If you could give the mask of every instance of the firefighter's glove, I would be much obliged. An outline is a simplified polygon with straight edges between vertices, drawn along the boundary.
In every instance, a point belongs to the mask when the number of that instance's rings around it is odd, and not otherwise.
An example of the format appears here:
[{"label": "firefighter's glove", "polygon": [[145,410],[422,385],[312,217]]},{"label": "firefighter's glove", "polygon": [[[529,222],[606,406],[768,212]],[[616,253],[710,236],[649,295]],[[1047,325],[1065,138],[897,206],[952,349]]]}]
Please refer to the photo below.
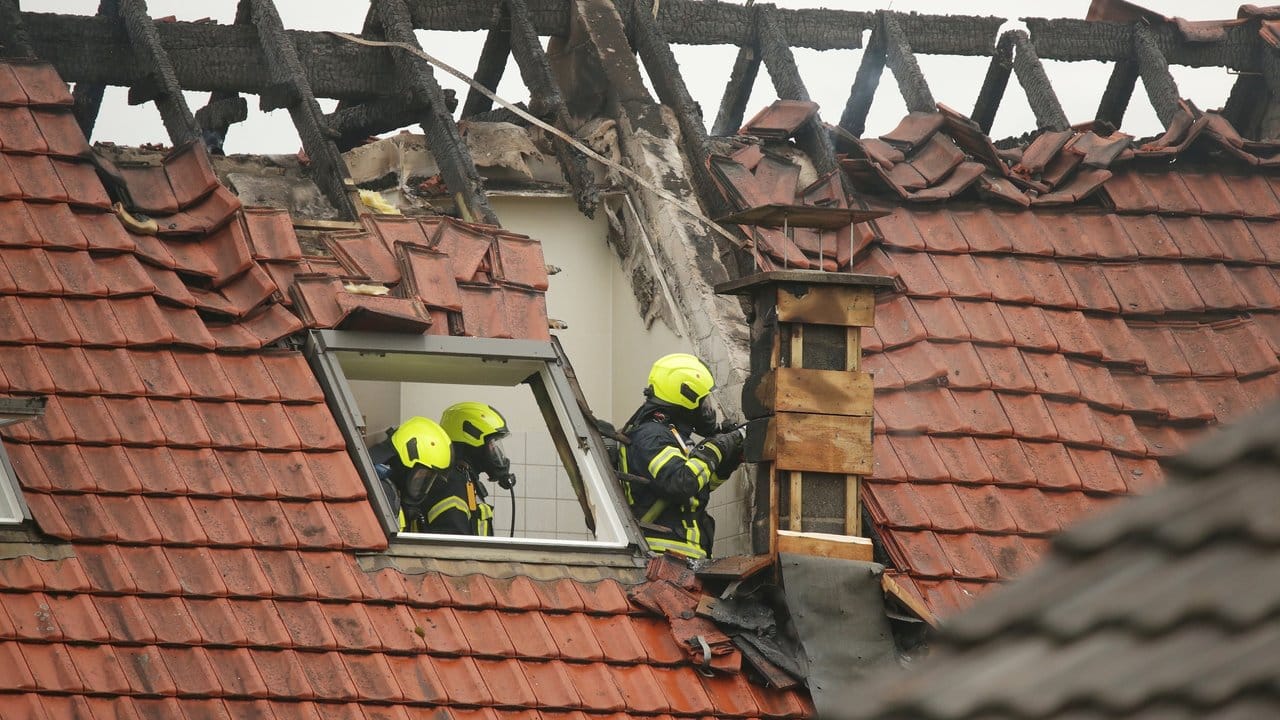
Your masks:
[{"label": "firefighter's glove", "polygon": [[717,434],[707,439],[704,444],[714,451],[717,456],[718,461],[715,465],[715,475],[721,479],[727,479],[731,473],[740,466],[743,456],[743,442],[745,438],[745,429],[740,429],[732,432]]},{"label": "firefighter's glove", "polygon": [[516,475],[514,473],[506,472],[507,473],[500,474],[493,478],[499,487],[504,490],[511,490],[515,485],[517,481]]}]

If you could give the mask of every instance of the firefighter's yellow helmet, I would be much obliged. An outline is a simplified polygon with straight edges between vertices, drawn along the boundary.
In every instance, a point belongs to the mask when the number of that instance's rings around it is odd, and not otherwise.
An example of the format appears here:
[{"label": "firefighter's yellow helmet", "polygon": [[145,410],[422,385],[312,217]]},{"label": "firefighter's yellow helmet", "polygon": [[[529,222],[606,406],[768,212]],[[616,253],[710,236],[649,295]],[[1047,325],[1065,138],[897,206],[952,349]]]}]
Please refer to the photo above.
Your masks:
[{"label": "firefighter's yellow helmet", "polygon": [[714,380],[710,371],[703,362],[693,355],[684,353],[676,353],[660,357],[653,365],[648,378],[649,386],[654,397],[665,403],[688,409],[696,409],[714,387]]},{"label": "firefighter's yellow helmet", "polygon": [[392,433],[391,442],[400,460],[405,467],[412,468],[420,466],[441,471],[448,470],[452,461],[452,448],[449,436],[439,424],[427,418],[416,416],[406,420]]},{"label": "firefighter's yellow helmet", "polygon": [[475,447],[483,446],[487,439],[495,435],[499,437],[507,434],[508,430],[506,422],[502,415],[491,406],[480,402],[470,401],[455,404],[447,408],[442,414],[440,424],[452,441]]}]

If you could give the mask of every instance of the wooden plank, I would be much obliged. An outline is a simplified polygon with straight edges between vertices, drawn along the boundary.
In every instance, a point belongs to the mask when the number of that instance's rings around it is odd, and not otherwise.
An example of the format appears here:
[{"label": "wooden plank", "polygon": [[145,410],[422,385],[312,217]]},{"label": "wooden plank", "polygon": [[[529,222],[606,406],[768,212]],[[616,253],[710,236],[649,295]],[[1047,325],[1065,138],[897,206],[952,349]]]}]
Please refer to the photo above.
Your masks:
[{"label": "wooden plank", "polygon": [[882,589],[888,594],[894,597],[929,625],[937,627],[938,621],[936,617],[915,594],[902,587],[890,573],[886,572],[881,577]]},{"label": "wooden plank", "polygon": [[793,324],[788,326],[789,334],[789,355],[787,367],[803,367],[803,325]]},{"label": "wooden plank", "polygon": [[845,531],[847,535],[861,536],[860,492],[860,477],[855,475],[846,475],[845,521]]},{"label": "wooden plank", "polygon": [[824,533],[808,533],[779,530],[777,534],[778,552],[868,562],[872,561],[873,549],[871,541],[867,538],[849,537]]},{"label": "wooden plank", "polygon": [[780,499],[778,471],[774,465],[770,463],[768,471],[769,475],[770,513],[769,552],[770,557],[776,559],[778,551],[777,541],[780,522],[779,515]]},{"label": "wooden plank", "polygon": [[861,367],[862,354],[861,349],[861,327],[854,326],[847,329],[846,348],[846,370],[854,372],[860,371]]},{"label": "wooden plank", "polygon": [[867,475],[872,472],[871,449],[872,445],[871,418],[824,415],[786,412],[775,415],[769,425],[762,450],[762,459],[773,460],[779,470],[811,471],[845,475]]},{"label": "wooden plank", "polygon": [[851,225],[865,222],[888,215],[892,211],[775,203],[744,209],[716,219],[716,221],[724,224],[753,225],[782,228],[810,228],[828,230],[838,230]]},{"label": "wooden plank", "polygon": [[700,568],[696,572],[697,577],[704,579],[729,580],[739,580],[747,578],[773,565],[773,558],[767,554],[760,555],[740,555],[721,558],[714,560],[709,564]]},{"label": "wooden plank", "polygon": [[819,414],[868,417],[872,415],[873,377],[867,373],[809,369],[792,367],[773,370],[765,376],[756,391],[757,397],[770,412],[803,412]]},{"label": "wooden plank", "polygon": [[833,286],[791,286],[783,284],[778,287],[777,306],[777,319],[782,322],[868,327],[874,325],[874,291],[867,287]]},{"label": "wooden plank", "polygon": [[789,491],[788,500],[789,518],[788,529],[794,531],[801,531],[803,527],[803,516],[802,512],[803,496],[802,474],[798,472],[785,472],[780,475],[789,478]]}]

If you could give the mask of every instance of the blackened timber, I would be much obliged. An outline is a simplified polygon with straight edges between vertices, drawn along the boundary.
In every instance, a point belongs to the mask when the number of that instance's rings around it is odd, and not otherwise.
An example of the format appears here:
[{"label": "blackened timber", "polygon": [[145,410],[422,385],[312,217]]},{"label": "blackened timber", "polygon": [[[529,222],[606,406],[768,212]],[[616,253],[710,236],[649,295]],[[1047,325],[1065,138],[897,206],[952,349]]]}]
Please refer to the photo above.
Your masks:
[{"label": "blackened timber", "polygon": [[[529,14],[526,0],[505,0],[510,26],[509,41],[511,50],[526,86],[529,90],[534,114],[545,113],[556,127],[568,133],[573,131],[571,120],[562,94],[552,72],[550,64]],[[573,191],[578,208],[588,217],[592,217],[600,202],[599,191],[585,155],[559,138],[552,139],[558,162]]]},{"label": "blackened timber", "polygon": [[145,0],[119,0],[119,14],[139,64],[150,69],[148,74],[155,86],[153,101],[158,109],[165,128],[173,144],[177,146],[199,139],[200,133],[194,117],[187,104],[167,54],[160,41],[154,22],[148,14]]},{"label": "blackened timber", "polygon": [[286,35],[277,11],[271,0],[240,0],[248,4],[250,16],[266,63],[270,84],[259,96],[264,110],[277,106],[287,107],[311,163],[312,179],[339,212],[350,219],[357,215],[347,188],[349,176],[344,160],[323,125],[321,109],[307,81],[296,49]]},{"label": "blackened timber", "polygon": [[1179,110],[1179,93],[1166,60],[1162,54],[1150,30],[1143,26],[1139,25],[1134,27],[1133,42],[1133,51],[1138,66],[1138,70],[1149,99],[1162,125],[1167,128]]},{"label": "blackened timber", "polygon": [[865,129],[865,123],[885,66],[885,42],[883,25],[878,25],[872,32],[870,40],[864,51],[839,124],[841,128],[856,138],[861,137]]},{"label": "blackened timber", "polygon": [[[91,139],[93,131],[105,92],[105,86],[101,84],[94,84],[82,82],[77,82],[73,90],[73,114],[77,123],[86,139]],[[97,12],[99,16],[114,18],[119,16],[119,9],[118,0],[101,0]]]},{"label": "blackened timber", "polygon": [[1013,36],[1005,32],[999,39],[977,98],[971,118],[979,127],[983,133],[989,134],[996,114],[1007,88],[1013,69]]},{"label": "blackened timber", "polygon": [[[810,101],[809,95],[798,70],[787,38],[773,19],[776,10],[771,6],[753,6],[758,13],[757,23],[762,59],[780,99]],[[797,143],[811,159],[820,176],[839,169],[832,142],[817,113],[804,124],[796,134]]]},{"label": "blackened timber", "polygon": [[695,188],[703,204],[714,217],[731,210],[712,177],[709,169],[710,145],[700,108],[689,93],[675,56],[652,15],[651,0],[634,0],[634,42],[660,101],[672,109],[680,128],[682,141]]},{"label": "blackened timber", "polygon": [[734,134],[742,125],[747,105],[761,64],[760,55],[754,43],[740,46],[724,92],[712,132],[715,136],[726,136]]},{"label": "blackened timber", "polygon": [[[223,146],[231,125],[247,119],[247,103],[236,91],[213,91],[205,106],[196,112],[196,121],[211,152],[219,153],[223,152]],[[242,2],[237,4],[237,9],[234,19],[234,25],[248,26],[251,20],[248,7]]]},{"label": "blackened timber", "polygon": [[1101,100],[1095,118],[1116,128],[1120,126],[1134,91],[1139,74],[1137,64],[1130,59],[1116,62]]},{"label": "blackened timber", "polygon": [[[749,46],[754,35],[752,23],[754,7],[716,0],[661,0],[657,19],[660,28],[671,44]],[[921,15],[903,15],[900,24],[918,53],[989,56],[1004,19],[996,17]],[[776,22],[795,47],[818,49],[856,49],[861,47],[862,33],[875,25],[874,13],[813,8],[809,9],[777,9]],[[408,0],[415,27],[434,30],[474,31],[485,30],[491,0]],[[565,36],[569,31],[570,11],[565,0],[530,0],[530,16],[539,35]]]},{"label": "blackened timber", "polygon": [[[506,3],[502,0],[498,0],[493,12],[493,18],[481,52],[473,78],[482,85],[492,91],[496,91],[504,73],[511,50],[511,33],[504,25],[503,21],[506,14]],[[464,104],[461,117],[465,119],[492,109],[492,100],[472,87]]]},{"label": "blackened timber", "polygon": [[31,57],[33,53],[33,45],[26,29],[24,21],[24,15],[20,9],[19,0],[0,0],[0,56],[17,57]]},{"label": "blackened timber", "polygon": [[1070,128],[1064,111],[1055,93],[1029,36],[1023,30],[1011,30],[1004,34],[1011,37],[1014,47],[1013,68],[1036,118],[1038,129],[1060,131]]},{"label": "blackened timber", "polygon": [[[64,81],[128,87],[142,82],[149,69],[139,64],[116,20],[92,16],[59,15],[25,12],[21,15],[36,56],[53,64]],[[162,45],[166,48],[179,85],[186,90],[258,93],[272,83],[253,27],[207,23],[175,22],[155,24]],[[327,33],[290,30],[284,33],[300,58],[305,58],[304,78],[316,96],[357,101],[394,94],[392,61],[384,49],[360,46]]]},{"label": "blackened timber", "polygon": [[936,103],[916,59],[911,45],[901,27],[895,14],[882,11],[879,16],[883,27],[885,41],[886,63],[893,73],[909,112],[936,112]]},{"label": "blackened timber", "polygon": [[[428,146],[436,160],[446,185],[463,215],[474,221],[497,225],[498,220],[488,201],[479,175],[469,151],[447,109],[443,93],[435,78],[431,65],[423,59],[403,51],[389,49],[403,90],[414,98],[414,102],[426,108],[419,121],[424,131]],[[373,0],[373,7],[384,35],[388,41],[402,43],[410,47],[420,48],[404,0]]]},{"label": "blackened timber", "polygon": [[325,127],[344,151],[362,144],[371,136],[391,131],[416,123],[426,111],[425,107],[401,98],[372,100],[358,104],[350,104],[324,116]]},{"label": "blackened timber", "polygon": [[[1113,62],[1132,58],[1133,36],[1137,25],[1066,19],[1023,18],[1039,54],[1044,59],[1071,61],[1093,60]],[[1242,23],[1225,27],[1222,41],[1208,43],[1186,42],[1174,24],[1145,27],[1158,50],[1170,63],[1194,67],[1224,67],[1240,71],[1259,71],[1260,56],[1258,50],[1261,43],[1256,24]]]}]

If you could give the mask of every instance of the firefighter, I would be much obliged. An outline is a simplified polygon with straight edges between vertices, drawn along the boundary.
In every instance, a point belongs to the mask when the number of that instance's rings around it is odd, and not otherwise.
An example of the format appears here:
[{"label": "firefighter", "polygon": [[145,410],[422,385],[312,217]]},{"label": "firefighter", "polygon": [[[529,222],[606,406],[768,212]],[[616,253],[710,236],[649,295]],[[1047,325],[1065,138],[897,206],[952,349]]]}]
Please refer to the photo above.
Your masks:
[{"label": "firefighter", "polygon": [[448,495],[432,506],[427,514],[429,528],[446,527],[451,529],[441,531],[493,536],[493,506],[486,502],[487,493],[480,481],[481,472],[504,490],[512,491],[517,479],[511,471],[511,464],[502,449],[501,439],[510,433],[505,419],[494,407],[473,400],[452,405],[443,412],[440,423],[451,440],[454,460],[449,474]]},{"label": "firefighter", "polygon": [[393,506],[398,507],[400,530],[412,532],[425,532],[423,517],[431,506],[426,504],[436,497],[446,485],[453,461],[452,442],[443,428],[432,420],[422,417],[410,417],[394,430],[386,441],[370,449],[380,478],[385,486],[390,485],[388,494]]},{"label": "firefighter", "polygon": [[[663,356],[653,364],[644,393],[646,400],[625,424],[623,432],[630,442],[620,447],[619,470],[649,480],[622,483],[628,502],[643,528],[651,551],[669,552],[692,558],[710,558],[714,537],[714,521],[706,511],[711,492],[720,486],[741,463],[743,431],[721,432],[708,397],[715,383],[710,371],[696,356],[681,353]],[[704,440],[694,443],[695,434]]]}]

